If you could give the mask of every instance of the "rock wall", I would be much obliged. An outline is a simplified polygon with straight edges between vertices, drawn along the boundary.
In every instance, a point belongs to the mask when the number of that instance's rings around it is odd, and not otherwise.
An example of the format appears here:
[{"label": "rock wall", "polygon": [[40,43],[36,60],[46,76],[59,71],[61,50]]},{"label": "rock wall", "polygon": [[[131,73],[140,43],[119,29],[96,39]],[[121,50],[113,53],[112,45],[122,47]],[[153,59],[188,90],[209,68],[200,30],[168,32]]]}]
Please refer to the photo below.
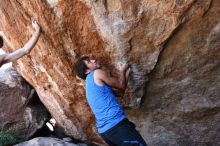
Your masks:
[{"label": "rock wall", "polygon": [[[145,88],[146,94],[143,98],[141,108],[138,110],[128,110],[127,113],[133,121],[138,124],[139,129],[147,140],[149,144],[164,146],[164,145],[183,146],[189,145],[194,146],[202,145],[206,146],[213,145],[219,145],[220,113],[220,46],[220,36],[219,1],[212,1],[206,13],[193,17],[180,26],[170,38],[159,55],[158,61],[156,66],[149,76],[150,80]],[[198,2],[193,5],[198,6]],[[195,12],[199,13],[198,8]]]},{"label": "rock wall", "polygon": [[14,65],[22,76],[33,85],[41,99],[57,122],[64,127],[66,134],[78,139],[85,140],[102,145],[102,141],[96,134],[94,118],[85,100],[84,82],[76,77],[72,72],[72,68],[77,55],[88,55],[102,61],[103,67],[110,68],[113,73],[117,72],[117,66],[119,62],[128,62],[132,71],[125,97],[124,106],[139,109],[130,109],[126,110],[128,117],[134,121],[149,145],[206,145],[218,143],[219,128],[220,86],[219,76],[220,40],[220,0],[209,0],[203,1],[191,0],[185,1],[169,0],[136,0],[132,1],[124,0],[54,0],[6,1],[0,0],[0,11],[1,17],[0,28],[8,37],[15,48],[3,48],[9,52],[21,47],[33,32],[30,23],[32,19],[36,19],[42,27],[42,32],[39,42],[30,54],[17,61]]},{"label": "rock wall", "polygon": [[[49,117],[49,114],[47,110],[39,100],[34,89],[20,76],[14,68],[9,68],[7,69],[0,69],[0,105],[1,103],[0,110],[0,119],[1,135],[0,144],[4,146],[4,141],[12,145],[14,140],[10,140],[10,135],[16,138],[20,137],[21,141],[31,137],[38,130],[42,128],[46,121]],[[4,137],[3,132],[7,133],[9,136]],[[6,131],[10,129],[8,133]],[[8,142],[7,140],[8,137]]]}]

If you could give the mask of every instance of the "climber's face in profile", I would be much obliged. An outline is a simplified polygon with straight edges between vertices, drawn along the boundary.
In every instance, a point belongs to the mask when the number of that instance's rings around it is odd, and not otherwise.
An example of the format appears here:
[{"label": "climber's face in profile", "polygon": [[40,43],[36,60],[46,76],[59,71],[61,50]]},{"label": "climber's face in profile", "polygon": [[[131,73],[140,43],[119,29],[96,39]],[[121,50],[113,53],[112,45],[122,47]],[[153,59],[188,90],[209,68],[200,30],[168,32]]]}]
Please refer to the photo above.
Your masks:
[{"label": "climber's face in profile", "polygon": [[87,59],[89,60],[84,60],[84,62],[88,69],[87,68],[86,74],[87,74],[92,71],[97,69],[101,67],[100,66],[96,61],[97,60],[93,60]]}]

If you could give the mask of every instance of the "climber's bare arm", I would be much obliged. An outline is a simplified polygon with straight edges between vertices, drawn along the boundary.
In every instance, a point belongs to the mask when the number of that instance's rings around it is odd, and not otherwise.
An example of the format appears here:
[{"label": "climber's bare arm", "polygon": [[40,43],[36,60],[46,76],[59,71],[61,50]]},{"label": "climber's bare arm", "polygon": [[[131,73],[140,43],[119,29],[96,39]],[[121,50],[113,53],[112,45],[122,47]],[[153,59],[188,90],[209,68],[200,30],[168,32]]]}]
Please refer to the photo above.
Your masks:
[{"label": "climber's bare arm", "polygon": [[14,61],[29,53],[34,47],[38,40],[40,35],[40,27],[36,21],[33,21],[32,24],[33,28],[34,26],[35,32],[28,42],[24,45],[24,47],[17,50],[11,53],[5,55],[3,62],[6,63]]},{"label": "climber's bare arm", "polygon": [[99,85],[104,86],[102,85],[106,84],[112,87],[113,88],[120,90],[124,92],[126,88],[127,84],[127,83],[126,79],[127,80],[129,75],[130,69],[129,69],[127,64],[122,64],[120,67],[118,76],[116,77],[111,75],[105,71],[100,69],[95,70],[94,75],[95,82],[99,83]]}]

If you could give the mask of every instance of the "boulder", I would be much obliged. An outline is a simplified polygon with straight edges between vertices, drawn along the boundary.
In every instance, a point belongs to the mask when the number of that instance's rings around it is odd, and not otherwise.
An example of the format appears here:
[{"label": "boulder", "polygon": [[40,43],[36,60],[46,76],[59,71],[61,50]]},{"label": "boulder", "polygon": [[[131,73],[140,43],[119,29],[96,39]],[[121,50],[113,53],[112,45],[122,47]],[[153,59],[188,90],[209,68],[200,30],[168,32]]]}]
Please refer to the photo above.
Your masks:
[{"label": "boulder", "polygon": [[71,142],[71,139],[67,138],[61,139],[50,137],[37,137],[35,138],[30,140],[22,143],[20,143],[14,146],[46,146],[50,145],[63,146],[88,146],[85,144],[75,144]]},{"label": "boulder", "polygon": [[[0,131],[15,137],[16,139],[16,136],[23,136],[23,140],[24,140],[30,137],[39,129],[44,125],[49,116],[49,114],[47,110],[39,100],[37,95],[36,95],[35,91],[17,72],[14,68],[9,68],[4,70],[0,69],[0,101],[1,105],[0,110],[0,126],[4,128]],[[1,140],[5,136],[1,134]]]}]

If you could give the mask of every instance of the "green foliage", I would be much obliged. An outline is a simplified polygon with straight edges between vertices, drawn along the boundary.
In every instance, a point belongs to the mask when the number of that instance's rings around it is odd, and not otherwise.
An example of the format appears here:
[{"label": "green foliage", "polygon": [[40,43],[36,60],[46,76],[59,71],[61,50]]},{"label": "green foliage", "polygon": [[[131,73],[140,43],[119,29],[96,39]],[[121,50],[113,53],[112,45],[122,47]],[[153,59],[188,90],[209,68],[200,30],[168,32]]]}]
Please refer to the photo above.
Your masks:
[{"label": "green foliage", "polygon": [[0,146],[3,146],[15,144],[26,140],[27,139],[27,135],[26,134],[18,135],[20,136],[15,135],[15,132],[18,130],[23,128],[22,125],[23,124],[17,124],[13,125],[10,127],[6,128],[0,124]]}]

